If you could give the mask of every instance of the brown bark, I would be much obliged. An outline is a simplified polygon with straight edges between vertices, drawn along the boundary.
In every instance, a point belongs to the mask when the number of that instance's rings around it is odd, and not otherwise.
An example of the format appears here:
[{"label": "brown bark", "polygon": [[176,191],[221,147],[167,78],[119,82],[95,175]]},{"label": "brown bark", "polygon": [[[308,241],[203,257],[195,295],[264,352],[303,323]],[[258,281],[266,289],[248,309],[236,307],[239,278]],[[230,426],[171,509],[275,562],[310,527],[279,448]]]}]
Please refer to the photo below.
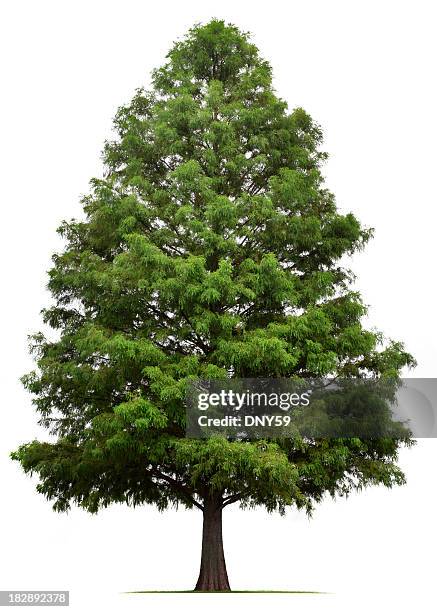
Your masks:
[{"label": "brown bark", "polygon": [[224,554],[222,532],[222,499],[213,497],[205,499],[203,513],[203,526],[202,547],[201,564],[199,577],[194,591],[230,591]]}]

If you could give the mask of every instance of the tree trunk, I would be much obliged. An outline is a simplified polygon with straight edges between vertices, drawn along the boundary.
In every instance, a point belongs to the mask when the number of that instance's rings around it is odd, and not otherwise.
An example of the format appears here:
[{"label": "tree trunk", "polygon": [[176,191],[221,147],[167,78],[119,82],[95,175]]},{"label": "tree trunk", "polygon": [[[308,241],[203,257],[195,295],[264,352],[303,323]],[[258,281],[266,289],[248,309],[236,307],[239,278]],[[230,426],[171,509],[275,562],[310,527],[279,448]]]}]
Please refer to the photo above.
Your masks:
[{"label": "tree trunk", "polygon": [[199,577],[194,591],[230,591],[226,567],[223,547],[222,528],[222,509],[220,506],[222,499],[212,498],[205,499],[203,514],[203,528],[202,547],[201,564]]}]

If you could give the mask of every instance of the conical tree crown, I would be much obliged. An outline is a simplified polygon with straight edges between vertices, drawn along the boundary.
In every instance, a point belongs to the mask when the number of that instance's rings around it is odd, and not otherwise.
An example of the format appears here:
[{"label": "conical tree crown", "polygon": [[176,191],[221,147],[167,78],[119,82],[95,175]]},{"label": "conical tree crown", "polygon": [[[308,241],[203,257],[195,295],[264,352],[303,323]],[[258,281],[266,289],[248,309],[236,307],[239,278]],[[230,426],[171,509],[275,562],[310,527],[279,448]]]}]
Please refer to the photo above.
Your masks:
[{"label": "conical tree crown", "polygon": [[198,504],[213,486],[217,495],[282,509],[286,504],[309,505],[326,491],[343,492],[367,482],[393,483],[403,479],[393,462],[398,444],[396,440],[350,441],[281,440],[278,444],[186,439],[184,398],[187,382],[193,378],[322,376],[327,375],[395,375],[412,359],[397,342],[381,350],[381,334],[365,330],[360,323],[366,309],[350,285],[350,274],[338,264],[341,257],[361,247],[370,237],[352,214],[340,214],[322,176],[321,130],[301,108],[290,112],[272,88],[271,71],[246,34],[217,20],[195,28],[169,52],[167,63],[154,73],[152,91],[138,90],[131,103],[118,111],[115,121],[116,138],[105,146],[106,177],[93,180],[91,192],[84,200],[85,220],[64,223],[60,230],[66,239],[65,251],[55,256],[48,283],[56,304],[45,311],[45,320],[60,333],[56,342],[34,336],[39,370],[24,378],[45,424],[59,437],[55,444],[27,444],[15,454],[27,471],[36,470],[42,478],[40,488],[64,510],[72,499],[92,511],[112,501],[141,502]]}]

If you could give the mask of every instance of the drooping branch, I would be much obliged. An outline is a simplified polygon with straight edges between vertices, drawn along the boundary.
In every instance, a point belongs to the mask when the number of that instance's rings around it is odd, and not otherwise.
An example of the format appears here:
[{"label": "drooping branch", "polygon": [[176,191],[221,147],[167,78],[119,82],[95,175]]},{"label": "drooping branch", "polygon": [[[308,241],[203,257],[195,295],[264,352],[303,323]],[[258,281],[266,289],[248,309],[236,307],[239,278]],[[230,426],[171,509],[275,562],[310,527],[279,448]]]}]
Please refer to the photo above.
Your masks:
[{"label": "drooping branch", "polygon": [[195,498],[195,493],[193,489],[187,485],[175,479],[168,475],[163,473],[156,469],[151,469],[150,473],[157,478],[163,480],[169,484],[175,491],[181,494],[192,503],[196,507],[203,511],[203,505],[198,502]]},{"label": "drooping branch", "polygon": [[221,508],[223,508],[236,502],[240,500],[248,494],[246,493],[237,493],[239,494],[234,494],[223,498],[223,503],[221,504]]}]

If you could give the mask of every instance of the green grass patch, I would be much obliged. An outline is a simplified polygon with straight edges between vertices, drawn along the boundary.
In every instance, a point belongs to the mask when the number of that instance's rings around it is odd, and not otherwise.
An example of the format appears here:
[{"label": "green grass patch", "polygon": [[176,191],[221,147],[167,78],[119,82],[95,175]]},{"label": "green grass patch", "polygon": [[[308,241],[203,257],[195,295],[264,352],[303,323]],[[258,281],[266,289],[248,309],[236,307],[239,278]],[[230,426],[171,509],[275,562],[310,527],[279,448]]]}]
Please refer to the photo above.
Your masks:
[{"label": "green grass patch", "polygon": [[220,593],[223,594],[242,594],[240,593],[249,594],[313,594],[329,594],[325,592],[294,590],[242,590],[220,591],[205,591],[183,590],[145,590],[143,591],[133,591],[123,593],[125,594],[180,594],[184,593],[191,594],[207,594],[211,593],[216,594]]}]

